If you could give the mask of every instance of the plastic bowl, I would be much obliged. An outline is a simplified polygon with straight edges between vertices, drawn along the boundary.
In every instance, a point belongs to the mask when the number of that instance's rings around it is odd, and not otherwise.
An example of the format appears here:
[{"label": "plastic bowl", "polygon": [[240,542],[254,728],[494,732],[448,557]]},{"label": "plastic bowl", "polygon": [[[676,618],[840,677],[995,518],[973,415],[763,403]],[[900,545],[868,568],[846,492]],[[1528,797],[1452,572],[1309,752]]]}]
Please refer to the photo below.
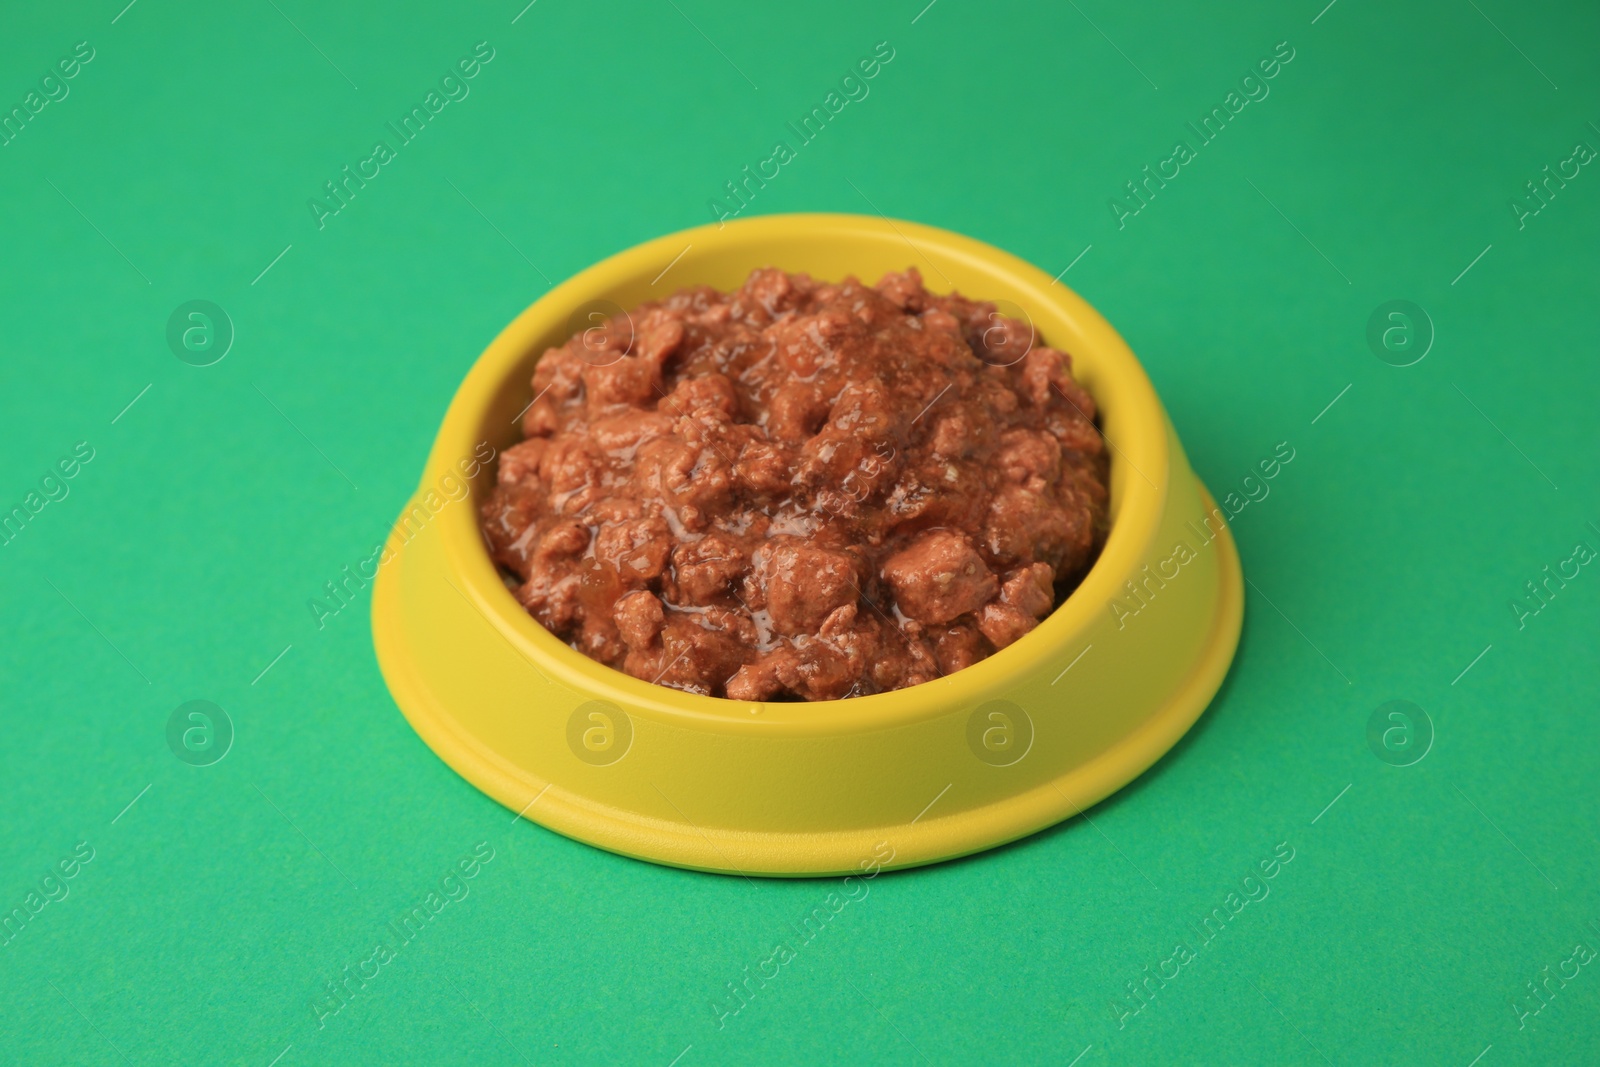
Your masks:
[{"label": "plastic bowl", "polygon": [[[379,663],[397,703],[423,740],[458,773],[511,810],[560,833],[627,856],[699,870],[786,876],[825,875],[931,863],[1003,844],[1072,816],[1126,784],[1157,760],[1194,723],[1221,683],[1237,645],[1243,602],[1240,563],[1224,518],[1193,474],[1152,385],[1124,341],[1085,301],[1032,265],[976,240],[919,224],[845,215],[786,215],[707,226],[652,240],[596,264],[555,288],[516,318],[477,360],[448,409],[419,486],[388,540],[375,583],[372,624]],[[1097,401],[1111,453],[1110,537],[1081,586],[1031,633],[983,661],[944,678],[907,689],[838,701],[751,703],[699,696],[645,682],[590,660],[545,630],[519,606],[496,573],[477,528],[478,507],[494,483],[491,455],[516,441],[535,361],[573,332],[574,313],[601,301],[628,308],[694,283],[734,289],[754,267],[772,265],[834,281],[853,274],[867,282],[916,264],[930,287],[1025,308],[1042,340],[1072,355],[1075,376]]]}]

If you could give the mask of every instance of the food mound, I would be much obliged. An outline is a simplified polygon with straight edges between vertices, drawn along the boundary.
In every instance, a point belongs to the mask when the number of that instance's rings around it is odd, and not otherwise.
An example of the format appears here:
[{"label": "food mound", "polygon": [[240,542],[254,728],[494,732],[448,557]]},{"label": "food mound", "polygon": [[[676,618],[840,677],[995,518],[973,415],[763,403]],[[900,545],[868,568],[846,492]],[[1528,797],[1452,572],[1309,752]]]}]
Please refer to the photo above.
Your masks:
[{"label": "food mound", "polygon": [[1069,356],[1034,342],[1030,325],[998,314],[992,303],[929,293],[916,269],[885,275],[874,288],[850,278],[835,285],[768,267],[728,294],[700,285],[596,322],[538,360],[520,442],[500,455],[496,487],[481,511],[486,542],[518,600],[544,626],[582,653],[641,679],[697,693],[745,701],[835,699],[903,688],[956,672],[1023,637],[1081,580],[1105,540],[1108,468],[1093,401],[1071,376]]}]

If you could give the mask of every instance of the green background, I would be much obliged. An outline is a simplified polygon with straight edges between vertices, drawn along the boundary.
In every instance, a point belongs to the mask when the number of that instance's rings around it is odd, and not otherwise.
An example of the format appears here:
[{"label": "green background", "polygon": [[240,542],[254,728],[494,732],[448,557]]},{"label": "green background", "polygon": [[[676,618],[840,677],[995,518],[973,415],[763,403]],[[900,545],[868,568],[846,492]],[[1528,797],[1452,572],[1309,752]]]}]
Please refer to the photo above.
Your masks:
[{"label": "green background", "polygon": [[[153,1064],[882,1062],[889,1063],[1590,1063],[1600,1039],[1600,963],[1584,967],[1521,1029],[1512,1001],[1600,933],[1596,768],[1600,573],[1587,566],[1520,629],[1511,599],[1600,533],[1595,300],[1600,177],[1587,165],[1521,230],[1508,203],[1582,141],[1600,148],[1595,8],[1542,2],[1229,4],[1213,11],[1106,4],[758,5],[689,0],[612,4],[338,5],[99,0],[13,11],[0,41],[0,105],[13,107],[82,39],[96,55],[0,154],[5,256],[0,257],[0,510],[10,511],[82,440],[95,456],[1,553],[3,715],[0,909],[11,910],[82,840],[96,855],[0,952],[0,1062]],[[1233,524],[1251,585],[1238,661],[1210,712],[1163,762],[1090,814],[988,855],[880,878],[721,1030],[708,1005],[836,886],[683,873],[605,854],[526,823],[479,794],[426,750],[392,704],[370,650],[367,595],[318,629],[305,602],[368,554],[412,488],[451,393],[491,336],[552,283],[640,240],[710,220],[707,202],[883,40],[896,57],[748,210],[880,212],[968,233],[1058,272],[1121,329],[1155,380],[1197,470],[1220,497],[1286,440],[1297,456]],[[320,231],[306,204],[482,40],[496,51],[470,87]],[[347,1008],[318,1028],[310,1001],[480,841],[496,858]],[[1255,101],[1120,230],[1108,202],[1284,40],[1296,54]],[[1124,1028],[1110,1005],[1284,841],[1296,858]],[[164,740],[168,715],[191,698],[217,702],[237,729],[228,757],[207,768],[180,763]],[[167,348],[167,316],[193,298],[222,305],[238,334],[225,360],[194,368]],[[1425,360],[1397,369],[1368,349],[1368,315],[1393,298],[1423,306],[1437,335]],[[1437,733],[1424,760],[1398,768],[1368,748],[1368,716],[1389,699],[1415,701]]]}]

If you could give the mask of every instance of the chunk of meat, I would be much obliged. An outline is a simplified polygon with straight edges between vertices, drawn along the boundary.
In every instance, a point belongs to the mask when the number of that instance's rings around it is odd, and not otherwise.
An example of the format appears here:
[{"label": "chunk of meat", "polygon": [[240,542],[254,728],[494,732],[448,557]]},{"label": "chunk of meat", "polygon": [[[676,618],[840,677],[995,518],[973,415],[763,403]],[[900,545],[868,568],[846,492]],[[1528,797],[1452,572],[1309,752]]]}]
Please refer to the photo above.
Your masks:
[{"label": "chunk of meat", "polygon": [[749,443],[741,450],[736,465],[736,475],[744,488],[751,492],[764,495],[782,494],[791,485],[793,460],[788,450],[779,444],[763,441]]},{"label": "chunk of meat", "polygon": [[856,558],[846,552],[813,546],[793,538],[778,538],[767,542],[753,556],[754,597],[770,615],[774,627],[780,634],[793,635],[816,631],[836,608],[855,601],[859,595],[859,578]]},{"label": "chunk of meat", "polygon": [[530,438],[504,450],[500,455],[497,471],[497,482],[501,485],[513,485],[537,476],[540,461],[548,446],[548,441],[541,438]]},{"label": "chunk of meat", "polygon": [[969,331],[976,336],[974,347],[984,361],[996,366],[1009,367],[1022,361],[1033,349],[1036,339],[1036,332],[1032,323],[1000,314],[990,305],[982,314],[979,329]]},{"label": "chunk of meat", "polygon": [[618,629],[624,641],[632,651],[652,648],[665,622],[664,610],[660,600],[647,590],[635,590],[620,597],[616,602],[614,613]]},{"label": "chunk of meat", "polygon": [[1071,500],[1063,501],[1044,486],[1010,484],[997,490],[990,502],[983,529],[984,545],[991,557],[1005,564],[1027,561],[1046,561],[1064,575],[1078,569],[1087,556],[1094,542],[1094,528],[1091,510]]},{"label": "chunk of meat", "polygon": [[737,410],[738,400],[732,383],[724,375],[712,374],[699,377],[681,379],[673,389],[660,400],[658,410],[678,417],[701,414],[711,414],[730,420]]},{"label": "chunk of meat", "polygon": [[[733,486],[732,466],[719,448],[711,445],[696,446],[675,437],[651,442],[642,446],[635,474],[636,485],[645,499],[664,500],[678,512],[682,521],[694,529],[704,524],[698,520],[718,510],[730,498]],[[694,519],[683,513],[693,509]]]},{"label": "chunk of meat", "polygon": [[620,407],[638,407],[655,401],[661,393],[660,369],[657,365],[639,356],[626,356],[609,363],[587,366],[582,373],[589,417],[593,419],[601,417]]},{"label": "chunk of meat", "polygon": [[1017,429],[1008,431],[1001,438],[1001,447],[995,459],[996,465],[1009,482],[1032,485],[1042,491],[1060,475],[1062,445],[1047,432],[1033,430]]},{"label": "chunk of meat", "polygon": [[881,575],[894,591],[896,605],[903,614],[924,624],[943,624],[978,609],[995,596],[999,584],[982,557],[964,536],[951,530],[937,529],[928,532],[884,562]]},{"label": "chunk of meat", "polygon": [[968,624],[958,624],[940,630],[934,638],[934,648],[941,673],[947,675],[971,665],[986,656],[990,650],[983,635],[978,628]]},{"label": "chunk of meat", "polygon": [[597,557],[615,566],[626,579],[633,581],[654,579],[662,574],[674,541],[668,523],[660,516],[650,516],[608,525],[600,529],[595,540],[595,552]]},{"label": "chunk of meat", "polygon": [[654,366],[659,373],[661,367],[681,348],[686,336],[685,324],[682,320],[662,311],[652,311],[640,322],[635,340],[637,354],[641,360]]},{"label": "chunk of meat", "polygon": [[978,627],[995,648],[1004,648],[1034,628],[1040,618],[1048,612],[1053,602],[1053,570],[1049,565],[1038,563],[1013,571],[1003,584],[998,598],[983,608],[978,617]]},{"label": "chunk of meat", "polygon": [[725,533],[713,531],[697,541],[679,544],[672,552],[672,572],[677,601],[687,605],[706,606],[727,594],[731,586],[744,575],[750,563],[741,540]]}]

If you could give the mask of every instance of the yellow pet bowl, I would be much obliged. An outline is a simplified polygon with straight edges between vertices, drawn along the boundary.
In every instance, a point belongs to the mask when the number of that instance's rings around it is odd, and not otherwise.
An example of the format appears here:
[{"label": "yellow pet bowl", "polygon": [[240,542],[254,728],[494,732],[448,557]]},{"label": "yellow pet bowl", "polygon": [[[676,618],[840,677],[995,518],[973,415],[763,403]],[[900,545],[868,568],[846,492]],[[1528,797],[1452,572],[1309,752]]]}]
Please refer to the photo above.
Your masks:
[{"label": "yellow pet bowl", "polygon": [[[1220,685],[1235,651],[1242,615],[1241,569],[1228,527],[1190,467],[1153,387],[1124,341],[1090,305],[1038,269],[989,245],[932,227],[864,217],[822,214],[763,217],[697,228],[644,243],[580,272],[529,307],[492,342],[467,376],[447,411],[418,489],[388,540],[375,585],[372,622],[379,664],[396,701],[420,736],[454,770],[511,810],[560,833],[618,853],[689,869],[782,876],[826,875],[927,864],[997,846],[1073,816],[1144,772],[1192,725]],[[545,630],[521,608],[496,573],[478,530],[478,509],[494,482],[492,456],[516,441],[536,359],[585,324],[585,308],[630,308],[693,283],[735,289],[753,268],[770,265],[835,281],[852,274],[868,283],[910,264],[920,268],[929,286],[1023,308],[1043,341],[1072,355],[1074,376],[1096,400],[1112,451],[1109,541],[1082,585],[1032,632],[983,661],[942,679],[893,692],[835,701],[751,703],[699,696],[645,682],[590,660]]]}]

